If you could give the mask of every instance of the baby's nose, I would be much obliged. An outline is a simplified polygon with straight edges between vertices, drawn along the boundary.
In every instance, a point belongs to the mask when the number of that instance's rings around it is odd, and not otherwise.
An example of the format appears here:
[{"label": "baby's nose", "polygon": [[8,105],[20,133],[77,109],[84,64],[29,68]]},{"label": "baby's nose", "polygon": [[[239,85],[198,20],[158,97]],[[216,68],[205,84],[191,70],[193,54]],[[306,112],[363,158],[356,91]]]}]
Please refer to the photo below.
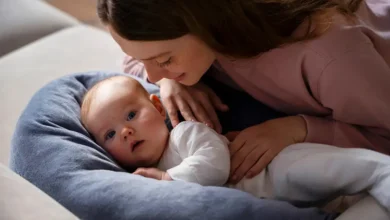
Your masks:
[{"label": "baby's nose", "polygon": [[134,130],[133,129],[128,127],[124,127],[122,130],[122,136],[124,140],[125,138],[125,140],[130,136],[133,134],[134,134]]}]

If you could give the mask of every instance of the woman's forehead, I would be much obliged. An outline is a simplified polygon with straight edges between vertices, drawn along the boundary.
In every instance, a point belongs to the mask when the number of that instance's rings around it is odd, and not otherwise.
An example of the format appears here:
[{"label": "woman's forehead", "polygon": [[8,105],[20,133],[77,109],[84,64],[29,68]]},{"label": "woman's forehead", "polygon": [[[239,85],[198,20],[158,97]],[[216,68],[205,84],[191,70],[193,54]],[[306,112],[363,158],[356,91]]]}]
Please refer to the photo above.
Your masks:
[{"label": "woman's forehead", "polygon": [[143,60],[149,60],[153,58],[171,53],[176,51],[181,48],[184,44],[188,43],[186,36],[170,40],[152,41],[134,41],[128,40],[124,38],[119,35],[111,28],[109,28],[111,34],[114,39],[119,45],[125,53],[132,57],[136,59]]}]

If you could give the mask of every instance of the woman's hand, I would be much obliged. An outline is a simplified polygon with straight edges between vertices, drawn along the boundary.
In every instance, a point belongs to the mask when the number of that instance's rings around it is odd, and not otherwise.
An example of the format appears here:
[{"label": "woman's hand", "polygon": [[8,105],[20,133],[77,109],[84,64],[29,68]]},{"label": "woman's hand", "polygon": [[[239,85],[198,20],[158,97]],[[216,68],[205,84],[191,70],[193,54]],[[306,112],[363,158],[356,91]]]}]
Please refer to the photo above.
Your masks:
[{"label": "woman's hand", "polygon": [[227,136],[231,138],[236,136],[229,146],[231,158],[231,163],[230,182],[234,184],[239,182],[244,177],[251,178],[258,174],[272,161],[274,157],[286,147],[293,144],[303,142],[306,137],[307,132],[306,123],[302,117],[298,116],[290,116],[271,120],[261,124],[248,128],[237,134],[227,134]]},{"label": "woman's hand", "polygon": [[147,178],[152,178],[158,180],[168,180],[168,181],[172,180],[172,179],[168,173],[160,170],[156,168],[138,168],[133,174],[139,175],[143,176]]},{"label": "woman's hand", "polygon": [[159,82],[162,101],[167,111],[174,128],[179,123],[178,110],[186,121],[197,121],[205,124],[217,131],[219,134],[222,130],[215,108],[216,109],[222,111],[227,111],[228,107],[224,105],[217,95],[207,86],[200,82],[193,86],[185,86],[173,80],[164,79]]}]

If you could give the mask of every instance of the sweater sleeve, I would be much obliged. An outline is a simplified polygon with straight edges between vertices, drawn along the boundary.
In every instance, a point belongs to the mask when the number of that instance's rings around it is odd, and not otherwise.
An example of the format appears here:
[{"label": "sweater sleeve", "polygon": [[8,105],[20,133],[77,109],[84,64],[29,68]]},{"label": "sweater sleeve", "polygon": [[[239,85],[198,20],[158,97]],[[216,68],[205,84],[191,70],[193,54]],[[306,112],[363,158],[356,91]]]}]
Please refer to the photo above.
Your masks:
[{"label": "sweater sleeve", "polygon": [[218,134],[213,130],[202,123],[194,122],[181,122],[172,132],[171,137],[176,144],[178,151],[183,161],[177,166],[167,170],[168,173],[173,180],[179,180],[197,183],[201,185],[212,186],[222,186],[227,181],[230,170],[230,156],[228,148],[228,140],[223,136]]},{"label": "sweater sleeve", "polygon": [[139,61],[134,58],[126,55],[123,61],[123,72],[129,74],[143,79],[146,81],[148,81],[147,76],[147,74],[144,66],[142,62]]},{"label": "sweater sleeve", "polygon": [[310,116],[303,116],[307,123],[308,133],[305,141],[328,144],[343,147],[355,147],[372,149],[386,154],[390,154],[390,70],[389,66],[371,44],[364,44],[362,45],[357,45],[354,50],[347,52],[341,57],[330,62],[324,70],[318,82],[318,91],[316,91],[319,99],[323,106],[332,110],[332,118],[322,118]]}]

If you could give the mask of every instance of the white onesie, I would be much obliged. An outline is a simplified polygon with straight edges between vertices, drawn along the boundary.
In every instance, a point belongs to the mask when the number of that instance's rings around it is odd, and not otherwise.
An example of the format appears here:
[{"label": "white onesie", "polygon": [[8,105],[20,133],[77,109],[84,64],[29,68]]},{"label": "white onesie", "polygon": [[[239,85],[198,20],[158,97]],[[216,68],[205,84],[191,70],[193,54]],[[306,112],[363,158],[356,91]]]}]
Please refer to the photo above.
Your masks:
[{"label": "white onesie", "polygon": [[260,198],[273,198],[302,204],[322,200],[335,198],[341,194],[348,195],[366,191],[372,195],[377,201],[389,211],[390,207],[390,156],[364,149],[340,148],[326,145],[305,143],[292,145],[286,148],[276,156],[272,162],[259,174],[251,179],[244,179],[235,185],[226,185],[230,169],[230,156],[228,148],[228,139],[201,123],[193,122],[182,122],[171,131],[169,144],[158,165],[159,169],[167,171],[172,179],[196,183],[206,186],[225,186],[242,190]]}]

